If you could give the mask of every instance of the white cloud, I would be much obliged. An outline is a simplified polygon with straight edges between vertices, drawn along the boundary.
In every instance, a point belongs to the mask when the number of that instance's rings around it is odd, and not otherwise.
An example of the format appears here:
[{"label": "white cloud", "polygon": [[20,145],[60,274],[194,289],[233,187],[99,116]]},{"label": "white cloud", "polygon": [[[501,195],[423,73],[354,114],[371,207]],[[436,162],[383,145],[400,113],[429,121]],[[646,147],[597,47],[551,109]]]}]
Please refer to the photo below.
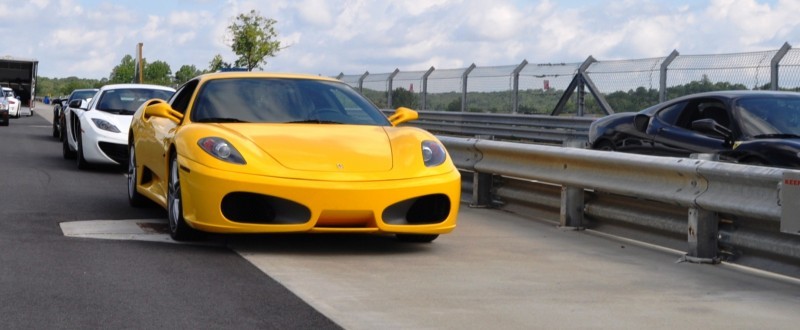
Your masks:
[{"label": "white cloud", "polygon": [[[532,63],[581,62],[591,55],[599,60],[647,58],[665,56],[675,48],[682,54],[702,54],[777,49],[785,42],[800,44],[800,23],[795,17],[800,11],[800,2],[793,0],[616,0],[612,1],[580,0],[385,0],[276,0],[267,2],[255,0],[192,0],[136,3],[89,0],[30,0],[18,2],[0,0],[0,17],[8,25],[0,24],[0,31],[10,43],[27,45],[1,52],[14,52],[8,55],[40,59],[40,75],[54,77],[73,75],[92,78],[105,77],[125,54],[133,54],[137,42],[145,42],[145,55],[148,59],[165,61],[175,69],[188,64],[204,69],[214,55],[219,54],[229,63],[235,60],[227,38],[227,27],[237,15],[255,9],[263,16],[277,20],[276,28],[283,46],[289,46],[267,61],[266,70],[296,71],[335,75],[339,73],[390,72],[397,68],[403,71],[423,71],[434,65],[437,69],[462,68],[474,62],[480,66],[516,65],[525,59]],[[30,22],[27,29],[18,29],[19,24]]]},{"label": "white cloud", "polygon": [[296,3],[296,9],[305,24],[306,23],[316,26],[321,26],[325,27],[330,26],[333,22],[333,16],[331,10],[328,5],[330,1],[320,0],[306,0]]}]

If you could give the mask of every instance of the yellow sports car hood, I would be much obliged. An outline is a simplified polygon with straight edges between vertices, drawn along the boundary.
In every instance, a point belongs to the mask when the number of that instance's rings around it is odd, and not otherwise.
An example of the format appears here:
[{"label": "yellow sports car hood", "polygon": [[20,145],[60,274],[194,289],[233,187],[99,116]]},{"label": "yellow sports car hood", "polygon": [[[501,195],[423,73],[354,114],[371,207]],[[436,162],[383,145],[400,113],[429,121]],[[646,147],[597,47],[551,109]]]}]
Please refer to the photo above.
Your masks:
[{"label": "yellow sports car hood", "polygon": [[283,124],[266,126],[256,125],[237,125],[236,130],[243,137],[248,139],[286,168],[303,171],[327,171],[345,173],[383,172],[391,170],[393,166],[391,141],[382,127],[377,126],[333,125]]},{"label": "yellow sports car hood", "polygon": [[[175,142],[181,156],[187,159],[212,168],[239,173],[287,178],[336,181],[357,181],[396,180],[437,175],[457,171],[448,156],[441,165],[426,167],[422,155],[422,142],[426,140],[437,141],[435,137],[427,131],[412,127],[322,124],[199,123],[185,126],[176,135]],[[247,164],[236,164],[216,159],[198,146],[198,140],[208,137],[217,137],[225,139],[241,154]]]}]

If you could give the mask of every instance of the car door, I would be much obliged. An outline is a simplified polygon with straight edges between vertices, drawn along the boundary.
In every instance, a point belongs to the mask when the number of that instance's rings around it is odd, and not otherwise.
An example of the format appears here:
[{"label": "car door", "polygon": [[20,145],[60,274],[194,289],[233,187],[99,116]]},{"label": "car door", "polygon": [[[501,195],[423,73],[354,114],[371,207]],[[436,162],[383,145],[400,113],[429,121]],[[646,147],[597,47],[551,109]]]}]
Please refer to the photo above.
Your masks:
[{"label": "car door", "polygon": [[[169,152],[175,135],[179,128],[181,123],[176,123],[169,119],[165,118],[152,116],[146,119],[142,118],[140,121],[140,126],[136,140],[136,145],[137,161],[154,173],[156,177],[162,179],[154,185],[155,192],[166,204]],[[185,113],[197,83],[196,81],[191,81],[179,88],[168,102],[177,112]]]},{"label": "car door", "polygon": [[701,119],[713,119],[721,125],[732,131],[732,123],[730,111],[724,101],[713,98],[702,98],[689,100],[670,109],[664,109],[665,113],[655,116],[657,125],[651,125],[655,144],[663,153],[684,157],[694,153],[709,153],[730,148],[729,143],[724,136],[702,132],[692,128],[692,123]]}]

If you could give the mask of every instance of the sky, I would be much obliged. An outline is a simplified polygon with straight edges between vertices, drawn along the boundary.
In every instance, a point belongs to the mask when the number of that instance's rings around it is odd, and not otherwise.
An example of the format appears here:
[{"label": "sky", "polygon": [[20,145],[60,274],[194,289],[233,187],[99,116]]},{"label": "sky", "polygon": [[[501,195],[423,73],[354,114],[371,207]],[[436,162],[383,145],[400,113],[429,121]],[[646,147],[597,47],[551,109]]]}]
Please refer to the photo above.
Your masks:
[{"label": "sky", "polygon": [[226,62],[234,62],[237,57],[231,49],[227,29],[237,15],[254,9],[262,16],[276,20],[276,29],[283,48],[261,68],[265,71],[308,73],[328,76],[383,73],[395,71],[424,71],[431,67],[438,69],[459,69],[475,64],[480,67],[515,65],[525,60],[531,63],[579,63],[591,56],[600,61],[665,57],[675,49],[682,55],[724,54],[779,49],[785,42],[800,48],[800,1],[794,0],[387,0],[159,0],[0,0],[0,32],[3,42],[0,55],[39,60],[39,76],[54,78],[75,77],[97,79],[107,77],[125,55],[135,56],[137,43],[143,43],[143,54],[147,61],[168,62],[174,74],[184,64],[207,70],[213,56],[220,54]]}]

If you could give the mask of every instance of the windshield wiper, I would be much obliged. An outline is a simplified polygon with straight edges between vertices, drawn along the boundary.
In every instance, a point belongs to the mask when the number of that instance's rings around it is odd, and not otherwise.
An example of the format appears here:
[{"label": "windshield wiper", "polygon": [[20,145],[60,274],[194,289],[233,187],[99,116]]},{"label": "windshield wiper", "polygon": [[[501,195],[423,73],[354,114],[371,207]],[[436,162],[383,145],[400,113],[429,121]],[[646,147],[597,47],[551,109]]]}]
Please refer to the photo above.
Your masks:
[{"label": "windshield wiper", "polygon": [[224,117],[211,117],[209,118],[204,118],[197,120],[195,120],[195,122],[206,123],[250,123],[247,121],[241,120],[236,118]]},{"label": "windshield wiper", "polygon": [[311,120],[291,121],[286,123],[310,123],[329,124],[342,124],[344,123],[333,121],[321,120],[317,120],[311,119]]},{"label": "windshield wiper", "polygon": [[771,134],[761,134],[753,136],[753,138],[800,138],[800,135],[787,133],[773,133]]}]

